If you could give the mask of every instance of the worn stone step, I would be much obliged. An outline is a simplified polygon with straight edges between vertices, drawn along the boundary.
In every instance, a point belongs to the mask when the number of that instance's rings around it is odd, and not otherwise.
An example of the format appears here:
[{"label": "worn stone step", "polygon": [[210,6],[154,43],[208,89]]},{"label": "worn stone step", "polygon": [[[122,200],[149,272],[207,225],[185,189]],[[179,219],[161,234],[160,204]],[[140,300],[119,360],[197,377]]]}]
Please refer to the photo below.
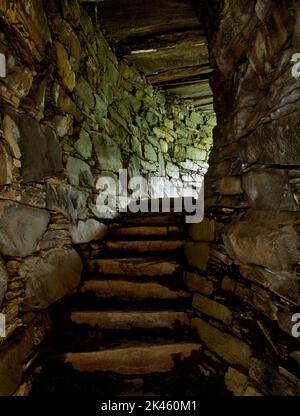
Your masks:
[{"label": "worn stone step", "polygon": [[163,215],[159,214],[161,215],[155,215],[149,216],[151,215],[135,216],[136,217],[127,216],[124,219],[124,224],[137,225],[172,225],[180,223],[184,221],[183,216],[181,215],[169,215],[167,214]]},{"label": "worn stone step", "polygon": [[71,366],[73,370],[81,372],[112,372],[125,375],[140,374],[163,373],[167,372],[173,369],[175,361],[183,360],[191,357],[192,353],[199,352],[201,348],[200,344],[192,343],[175,343],[164,345],[143,345],[139,347],[116,348],[93,352],[77,353],[67,353],[53,358],[54,362],[64,363]]},{"label": "worn stone step", "polygon": [[183,227],[179,226],[175,226],[133,226],[129,227],[123,226],[112,228],[110,229],[109,236],[115,239],[137,238],[146,239],[150,237],[154,238],[165,238],[178,237],[179,235],[183,235],[184,231]]},{"label": "worn stone step", "polygon": [[177,326],[189,326],[190,322],[186,312],[174,311],[127,311],[121,310],[123,311],[76,311],[71,313],[70,318],[71,322],[78,325],[87,325],[91,327],[95,327],[101,329],[106,329],[113,330],[111,329],[127,330],[134,328],[152,329],[155,328],[173,328]]},{"label": "worn stone step", "polygon": [[185,245],[186,241],[184,240],[152,240],[148,241],[108,241],[105,245],[108,250],[112,252],[118,252],[122,251],[125,252],[148,253],[169,252],[183,249]]},{"label": "worn stone step", "polygon": [[157,258],[122,258],[114,259],[108,258],[110,259],[100,259],[90,260],[87,262],[90,273],[100,273],[104,275],[115,275],[136,277],[139,276],[147,276],[151,277],[156,276],[170,276],[182,272],[182,266],[178,262],[170,260],[164,260]]},{"label": "worn stone step", "polygon": [[176,289],[171,289],[165,286],[155,282],[134,282],[123,280],[87,280],[81,289],[81,293],[86,294],[91,294],[100,298],[119,298],[125,300],[137,301],[151,299],[160,299],[171,300],[183,298],[190,298],[191,294],[185,291]]}]

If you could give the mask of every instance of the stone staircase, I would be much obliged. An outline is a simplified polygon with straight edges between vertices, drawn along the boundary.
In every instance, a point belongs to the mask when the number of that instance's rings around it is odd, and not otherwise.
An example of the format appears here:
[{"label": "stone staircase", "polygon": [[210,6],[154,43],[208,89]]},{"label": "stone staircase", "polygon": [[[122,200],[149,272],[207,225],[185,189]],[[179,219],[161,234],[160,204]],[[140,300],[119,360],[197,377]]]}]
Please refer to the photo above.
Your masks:
[{"label": "stone staircase", "polygon": [[119,224],[111,224],[106,241],[81,246],[80,251],[85,263],[84,279],[78,293],[67,301],[53,308],[53,315],[55,330],[46,345],[40,368],[41,373],[32,390],[32,395],[154,395],[190,395],[197,394],[199,388],[197,363],[199,359],[200,345],[189,324],[189,314],[191,306],[191,296],[186,290],[183,279],[185,233],[182,215],[153,215],[142,216],[126,216]]}]

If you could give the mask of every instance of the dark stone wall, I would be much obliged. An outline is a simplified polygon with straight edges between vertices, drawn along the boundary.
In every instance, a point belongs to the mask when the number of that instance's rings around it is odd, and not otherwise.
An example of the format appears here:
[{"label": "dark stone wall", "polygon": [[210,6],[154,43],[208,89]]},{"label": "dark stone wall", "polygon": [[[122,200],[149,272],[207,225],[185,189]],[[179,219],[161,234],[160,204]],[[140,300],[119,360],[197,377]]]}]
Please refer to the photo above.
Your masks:
[{"label": "dark stone wall", "polygon": [[300,79],[293,76],[296,62],[292,62],[293,54],[300,52],[299,24],[300,20],[300,3],[296,1],[267,1],[239,0],[232,2],[206,1],[211,58],[215,70],[211,83],[214,95],[217,124],[213,136],[213,148],[209,161],[210,167],[205,178],[206,192],[206,219],[200,224],[191,226],[190,234],[192,240],[186,249],[191,271],[185,277],[194,294],[195,315],[193,324],[205,346],[202,366],[204,375],[223,379],[227,389],[235,395],[299,395],[300,377],[300,339],[292,336],[293,314],[300,312],[299,236],[300,202],[299,198],[300,166],[299,137]]}]

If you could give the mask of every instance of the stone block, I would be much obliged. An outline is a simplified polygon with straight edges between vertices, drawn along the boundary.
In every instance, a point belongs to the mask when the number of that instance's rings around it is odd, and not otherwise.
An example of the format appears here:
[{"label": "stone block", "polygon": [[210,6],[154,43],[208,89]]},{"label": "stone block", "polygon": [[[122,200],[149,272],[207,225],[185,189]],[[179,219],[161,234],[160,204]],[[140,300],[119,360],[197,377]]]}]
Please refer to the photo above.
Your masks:
[{"label": "stone block", "polygon": [[[21,173],[24,183],[43,180],[46,176],[54,175],[62,170],[62,155],[61,148],[54,131],[50,128],[44,125],[39,124],[37,121],[30,117],[25,115],[19,115],[10,113],[9,116],[13,121],[18,130],[15,127],[10,130],[15,132],[14,137],[21,152]],[[18,152],[16,145],[14,150]]]},{"label": "stone block", "polygon": [[213,300],[201,295],[196,293],[193,298],[193,307],[200,311],[200,312],[205,314],[218,320],[228,325],[230,325],[232,321],[232,314],[230,310],[225,306]]},{"label": "stone block", "polygon": [[69,179],[71,184],[75,186],[92,187],[94,186],[94,179],[89,165],[80,159],[72,157],[69,157],[66,168]]},{"label": "stone block", "polygon": [[25,294],[24,301],[22,305],[22,310],[26,311],[39,310],[45,309],[53,303],[67,295],[72,293],[76,289],[79,284],[82,270],[82,263],[78,254],[75,250],[69,248],[55,249],[50,251],[43,257],[36,257],[27,259],[21,264],[20,273],[26,283],[25,288]]},{"label": "stone block", "polygon": [[45,232],[46,232],[50,217],[49,213],[45,210],[35,208],[11,202],[4,202],[0,201],[0,252],[7,256],[17,256],[24,257],[32,254],[35,250],[39,241]]},{"label": "stone block", "polygon": [[1,311],[1,306],[7,289],[8,275],[4,262],[0,256],[0,309]]},{"label": "stone block", "polygon": [[104,224],[97,221],[93,219],[89,219],[86,221],[79,221],[78,224],[71,227],[70,232],[72,238],[72,242],[75,244],[90,243],[88,242],[102,240],[106,236],[108,231],[108,227]]},{"label": "stone block", "polygon": [[207,267],[207,263],[209,258],[210,252],[210,248],[209,244],[205,243],[188,242],[186,245],[185,252],[187,259],[188,263],[201,271],[205,271]]},{"label": "stone block", "polygon": [[65,48],[61,43],[57,42],[56,41],[55,45],[58,70],[63,87],[65,88],[67,92],[71,93],[74,89],[76,84],[76,77],[71,65],[68,54]]},{"label": "stone block", "polygon": [[255,211],[251,210],[234,222],[223,228],[223,237],[225,246],[230,256],[245,264],[254,264],[266,267],[275,270],[293,271],[293,267],[298,261],[300,253],[299,244],[300,240],[299,235],[294,227],[294,223],[299,218],[296,214],[285,212]]},{"label": "stone block", "polygon": [[46,205],[47,209],[54,211],[60,212],[69,216],[74,220],[83,216],[86,216],[87,194],[78,190],[72,186],[68,185],[53,183],[48,183],[46,186]]},{"label": "stone block", "polygon": [[199,292],[204,295],[211,295],[214,291],[214,289],[213,282],[205,277],[200,275],[196,273],[189,272],[185,272],[184,277],[185,284],[186,284],[189,290],[195,292],[193,291]]},{"label": "stone block", "polygon": [[229,368],[225,375],[225,384],[229,392],[233,393],[234,396],[243,396],[247,388],[248,382],[248,377],[239,371],[234,368],[230,367]]},{"label": "stone block", "polygon": [[206,344],[209,349],[214,352],[222,358],[228,363],[234,365],[240,365],[245,368],[249,370],[251,363],[252,351],[250,347],[246,343],[235,337],[227,333],[223,332],[204,321],[198,318],[194,318],[192,321],[192,326],[197,332],[202,341]]},{"label": "stone block", "polygon": [[91,157],[92,153],[92,143],[89,135],[87,131],[83,130],[82,130],[80,134],[80,139],[75,142],[74,146],[77,151],[84,159],[88,159]]},{"label": "stone block", "polygon": [[215,241],[216,233],[218,227],[215,221],[211,219],[205,218],[204,218],[202,222],[190,225],[189,228],[189,234],[191,238],[195,241],[204,241],[211,242]]},{"label": "stone block", "polygon": [[243,175],[242,180],[242,186],[253,208],[259,210],[272,210],[295,211],[299,210],[299,206],[295,199],[289,183],[287,170],[279,169],[265,169],[263,170],[254,170]]},{"label": "stone block", "polygon": [[217,181],[217,188],[218,192],[222,195],[238,195],[243,193],[243,190],[241,186],[241,181],[240,177],[223,177]]},{"label": "stone block", "polygon": [[123,166],[121,151],[117,143],[112,140],[108,135],[95,133],[92,135],[92,139],[99,163],[101,169],[109,171],[119,171]]},{"label": "stone block", "polygon": [[7,185],[12,183],[13,179],[13,161],[9,153],[8,149],[4,144],[0,143],[0,185]]}]

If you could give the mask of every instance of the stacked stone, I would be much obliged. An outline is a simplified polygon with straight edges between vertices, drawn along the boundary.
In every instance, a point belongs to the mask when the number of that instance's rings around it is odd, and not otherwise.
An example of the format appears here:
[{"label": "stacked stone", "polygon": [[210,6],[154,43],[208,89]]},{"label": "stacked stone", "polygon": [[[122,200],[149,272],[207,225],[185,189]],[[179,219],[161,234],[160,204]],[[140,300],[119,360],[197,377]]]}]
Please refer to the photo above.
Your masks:
[{"label": "stacked stone", "polygon": [[[118,60],[99,31],[77,0],[47,1],[47,10],[43,10],[42,1],[30,0],[25,3],[4,2],[0,6],[1,21],[4,26],[0,33],[0,52],[6,59],[6,77],[0,78],[0,251],[2,257],[0,269],[0,311],[6,314],[8,335],[12,335],[17,327],[24,328],[28,313],[44,309],[78,287],[82,267],[80,257],[71,245],[102,239],[107,230],[94,206],[97,195],[96,183],[99,176],[116,176],[120,168],[128,168],[129,177],[140,175],[147,177],[162,176],[175,183],[180,179],[190,181],[187,173],[191,170],[195,181],[206,171],[215,115],[208,112],[202,113],[182,103],[177,98],[165,95],[147,83],[146,78],[124,62]],[[20,374],[22,351],[15,358],[16,374]],[[18,385],[12,382],[8,389],[11,394]],[[3,369],[0,379],[8,377]]]},{"label": "stacked stone", "polygon": [[195,291],[194,302],[195,313],[193,324],[206,347],[202,365],[204,374],[222,379],[228,390],[235,395],[298,395],[300,391],[300,356],[299,339],[292,336],[293,314],[300,312],[299,241],[299,200],[298,191],[300,158],[299,145],[299,80],[292,76],[291,54],[299,51],[300,45],[298,26],[299,11],[292,2],[248,2],[236,1],[220,10],[221,16],[219,25],[211,34],[212,54],[216,69],[213,82],[218,124],[214,131],[214,143],[209,162],[210,166],[206,179],[206,220],[201,224],[192,226],[190,232],[191,240],[187,247],[187,255],[191,269],[187,276],[188,285]]}]

